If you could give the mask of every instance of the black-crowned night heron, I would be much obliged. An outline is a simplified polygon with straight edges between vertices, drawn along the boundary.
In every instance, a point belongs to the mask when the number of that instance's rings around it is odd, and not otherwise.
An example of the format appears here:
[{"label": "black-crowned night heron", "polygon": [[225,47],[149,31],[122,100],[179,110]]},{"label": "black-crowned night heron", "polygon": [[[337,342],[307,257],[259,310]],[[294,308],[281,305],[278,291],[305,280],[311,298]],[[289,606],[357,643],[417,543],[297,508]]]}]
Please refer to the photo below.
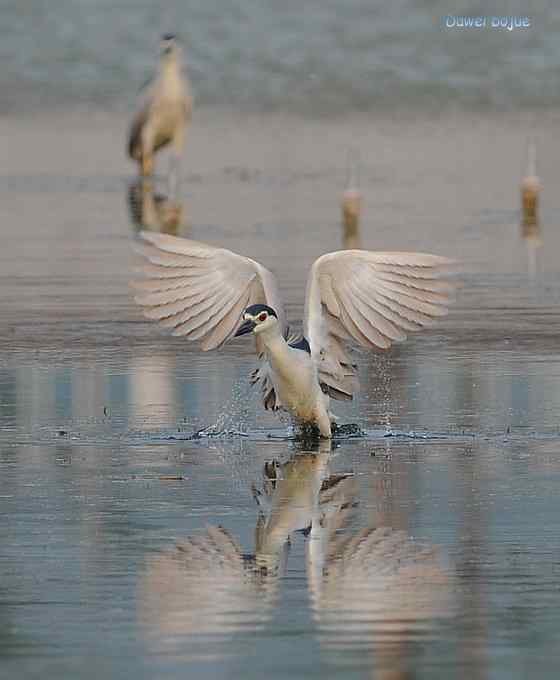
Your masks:
[{"label": "black-crowned night heron", "polygon": [[232,337],[250,333],[255,335],[260,365],[253,375],[253,382],[261,382],[265,409],[287,410],[299,425],[316,427],[322,437],[331,438],[331,417],[328,399],[351,399],[358,387],[356,370],[344,345],[351,343],[367,348],[386,348],[405,339],[407,331],[416,331],[446,314],[453,286],[441,277],[449,271],[450,260],[431,254],[350,250],[324,254],[315,261],[308,276],[303,326],[303,339],[290,341],[283,305],[274,275],[254,260],[224,249],[189,240],[150,232],[142,232],[143,243],[137,248],[147,261],[143,269],[148,279],[134,283],[145,292],[136,297],[146,316],[173,330],[173,334],[200,342],[204,351],[219,347]]},{"label": "black-crowned night heron", "polygon": [[162,37],[161,57],[157,75],[146,87],[146,92],[140,109],[133,119],[129,133],[128,152],[130,157],[139,163],[141,175],[146,176],[153,174],[154,164],[154,153],[170,143],[178,158],[183,149],[186,129],[191,119],[192,109],[192,102],[188,80],[183,74],[181,68],[181,51],[173,35],[168,34]]}]

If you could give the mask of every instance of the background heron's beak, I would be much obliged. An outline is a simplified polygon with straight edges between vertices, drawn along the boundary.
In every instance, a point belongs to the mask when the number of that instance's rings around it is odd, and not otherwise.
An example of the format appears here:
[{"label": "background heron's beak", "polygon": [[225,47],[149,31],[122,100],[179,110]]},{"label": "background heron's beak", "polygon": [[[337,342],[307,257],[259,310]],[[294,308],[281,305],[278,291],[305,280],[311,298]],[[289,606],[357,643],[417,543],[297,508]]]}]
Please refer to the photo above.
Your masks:
[{"label": "background heron's beak", "polygon": [[246,320],[239,328],[236,332],[234,337],[237,337],[252,332],[256,325],[256,323],[252,320]]}]

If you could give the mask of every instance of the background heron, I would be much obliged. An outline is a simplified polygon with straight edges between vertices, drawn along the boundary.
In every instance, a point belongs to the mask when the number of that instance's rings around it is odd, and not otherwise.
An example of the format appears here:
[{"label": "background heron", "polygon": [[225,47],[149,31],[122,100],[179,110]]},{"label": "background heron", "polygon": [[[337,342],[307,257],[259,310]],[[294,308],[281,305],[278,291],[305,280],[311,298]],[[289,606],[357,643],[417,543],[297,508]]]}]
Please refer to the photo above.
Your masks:
[{"label": "background heron", "polygon": [[140,173],[144,176],[152,175],[154,170],[154,153],[170,144],[178,158],[183,149],[186,131],[192,115],[192,101],[188,79],[183,75],[181,67],[181,51],[173,35],[167,34],[162,37],[160,65],[156,77],[148,83],[144,100],[130,127],[128,147],[129,156],[139,163]]}]

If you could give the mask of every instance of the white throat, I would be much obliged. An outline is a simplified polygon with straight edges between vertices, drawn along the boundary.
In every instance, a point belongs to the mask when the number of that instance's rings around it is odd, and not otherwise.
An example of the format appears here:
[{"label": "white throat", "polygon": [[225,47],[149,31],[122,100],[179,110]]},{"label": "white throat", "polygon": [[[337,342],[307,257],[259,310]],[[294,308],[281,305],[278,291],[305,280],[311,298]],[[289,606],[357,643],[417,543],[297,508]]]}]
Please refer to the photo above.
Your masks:
[{"label": "white throat", "polygon": [[281,333],[279,322],[274,322],[269,325],[265,325],[261,328],[257,327],[254,332],[257,339],[257,343],[261,344],[269,351],[273,351],[280,348],[282,345],[286,345],[286,342]]}]

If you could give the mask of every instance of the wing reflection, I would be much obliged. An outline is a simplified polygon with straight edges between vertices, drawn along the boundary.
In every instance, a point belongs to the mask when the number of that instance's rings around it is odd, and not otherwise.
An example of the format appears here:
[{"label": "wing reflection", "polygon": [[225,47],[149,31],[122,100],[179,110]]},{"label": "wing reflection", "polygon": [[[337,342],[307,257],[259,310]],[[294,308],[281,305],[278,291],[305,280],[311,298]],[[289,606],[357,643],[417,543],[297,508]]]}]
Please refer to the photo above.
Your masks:
[{"label": "wing reflection", "polygon": [[[306,566],[311,605],[320,643],[325,650],[361,650],[375,652],[375,667],[382,677],[401,677],[407,657],[406,650],[409,643],[432,630],[437,619],[449,615],[451,600],[448,574],[442,565],[438,549],[429,543],[415,541],[404,531],[382,526],[361,525],[358,500],[359,489],[358,480],[352,473],[330,473],[329,466],[332,459],[328,452],[315,453],[314,473],[300,474],[313,465],[311,452],[294,458],[284,467],[285,485],[293,492],[285,495],[292,502],[298,500],[294,507],[283,509],[282,514],[286,528],[307,530]],[[308,487],[297,492],[292,478],[307,481]]]},{"label": "wing reflection", "polygon": [[308,577],[313,613],[318,629],[319,642],[323,648],[337,652],[362,650],[373,654],[376,677],[398,678],[407,676],[407,648],[409,643],[432,630],[436,619],[449,614],[450,596],[448,576],[442,566],[437,547],[415,541],[404,531],[382,526],[361,526],[350,516],[358,504],[355,500],[356,486],[346,479],[343,496],[334,508],[335,513],[327,522],[323,516],[312,528],[307,548]]},{"label": "wing reflection", "polygon": [[537,272],[537,253],[542,245],[542,237],[541,226],[537,219],[526,219],[524,215],[521,222],[521,239],[525,242],[527,250],[527,271],[528,275],[531,280],[535,279]]},{"label": "wing reflection", "polygon": [[139,587],[139,615],[142,622],[148,626],[154,643],[160,648],[171,649],[190,636],[227,635],[247,626],[257,627],[266,620],[273,592],[266,579],[261,577],[253,558],[244,556],[238,543],[226,530],[220,527],[208,527],[204,534],[187,538],[169,550],[149,559]]},{"label": "wing reflection", "polygon": [[385,643],[398,641],[402,638],[430,627],[433,617],[443,612],[446,599],[447,576],[440,566],[437,549],[430,545],[420,546],[404,532],[387,527],[365,527],[352,535],[334,539],[324,551],[321,572],[311,563],[310,571],[317,574],[311,585],[316,619],[320,627],[322,642],[335,647],[362,642],[375,643],[378,637]]},{"label": "wing reflection", "polygon": [[153,180],[141,179],[130,184],[128,192],[128,205],[131,222],[136,231],[145,230],[159,232],[177,236],[190,236],[191,226],[184,220],[184,210],[182,202],[177,199],[172,199],[160,193],[156,193]]}]

